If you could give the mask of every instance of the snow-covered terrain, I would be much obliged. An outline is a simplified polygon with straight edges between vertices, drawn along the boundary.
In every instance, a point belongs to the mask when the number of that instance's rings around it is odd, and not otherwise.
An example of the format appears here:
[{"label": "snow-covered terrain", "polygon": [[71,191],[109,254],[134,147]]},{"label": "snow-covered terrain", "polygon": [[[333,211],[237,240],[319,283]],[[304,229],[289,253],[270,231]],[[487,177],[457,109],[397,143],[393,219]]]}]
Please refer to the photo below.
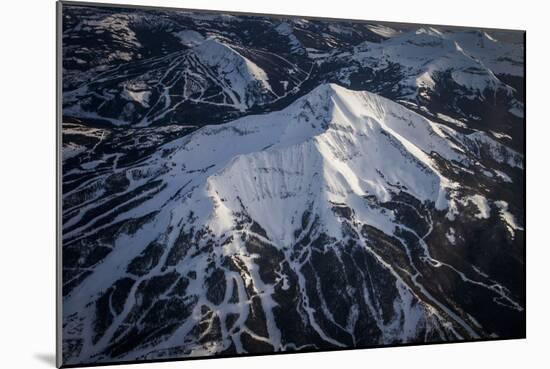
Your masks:
[{"label": "snow-covered terrain", "polygon": [[[65,10],[66,76],[64,83],[63,166],[63,363],[72,364],[304,350],[524,336],[524,169],[522,113],[523,44],[497,41],[489,32],[339,22],[138,10],[124,11],[75,6]],[[104,58],[76,68],[71,55],[85,52],[86,28],[133,35],[131,61]],[[150,44],[152,35],[161,40],[164,50]]]}]

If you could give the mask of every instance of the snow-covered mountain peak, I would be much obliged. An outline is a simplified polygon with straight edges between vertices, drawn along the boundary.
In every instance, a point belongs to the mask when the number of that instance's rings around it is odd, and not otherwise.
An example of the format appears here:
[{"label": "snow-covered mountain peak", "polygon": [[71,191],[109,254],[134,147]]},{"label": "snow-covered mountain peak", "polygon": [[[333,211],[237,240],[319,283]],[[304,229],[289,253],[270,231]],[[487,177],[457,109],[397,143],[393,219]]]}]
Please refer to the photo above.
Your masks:
[{"label": "snow-covered mountain peak", "polygon": [[475,31],[449,32],[445,32],[444,37],[450,40],[456,41],[466,53],[482,63],[494,73],[519,77],[523,76],[524,50],[523,46],[510,42],[498,40],[484,31],[473,30]]},{"label": "snow-covered mountain peak", "polygon": [[[384,204],[403,191],[441,210],[455,206],[451,191],[458,185],[446,176],[432,155],[468,168],[478,160],[464,154],[465,143],[457,142],[457,138],[466,141],[461,134],[447,127],[443,131],[438,125],[390,100],[365,91],[352,91],[336,84],[322,84],[281,111],[245,117],[224,125],[206,127],[193,134],[189,144],[175,142],[168,145],[167,150],[175,153],[168,158],[177,164],[169,177],[179,178],[176,183],[194,182],[203,190],[195,191],[185,208],[192,212],[217,235],[227,234],[234,227],[236,214],[246,214],[260,224],[270,239],[280,241],[282,246],[295,242],[293,228],[303,209],[312,208],[323,220],[329,234],[339,235],[340,227],[331,210],[334,203],[342,204],[354,210],[362,221],[390,233],[394,231],[391,212],[381,216],[376,209],[365,214],[363,198],[373,197]],[[238,148],[230,144],[238,138],[241,144]],[[183,173],[179,167],[187,168]]]},{"label": "snow-covered mountain peak", "polygon": [[216,70],[228,83],[233,92],[237,94],[234,101],[241,110],[248,108],[254,104],[259,95],[272,92],[266,72],[261,68],[250,60],[239,53],[236,49],[225,43],[214,38],[209,38],[192,49],[193,53],[206,65]]},{"label": "snow-covered mountain peak", "polygon": [[[167,157],[155,158],[148,164],[155,168],[160,162],[175,162],[174,166],[164,177],[167,183],[193,183],[198,186],[183,208],[178,206],[179,217],[187,217],[190,211],[219,236],[226,233],[234,226],[234,214],[246,213],[263,227],[271,239],[287,244],[293,241],[293,224],[303,209],[313,206],[322,214],[331,214],[332,203],[346,204],[361,214],[360,198],[373,196],[382,202],[389,201],[396,194],[404,190],[423,201],[433,202],[439,208],[447,208],[447,190],[454,185],[441,174],[431,156],[432,151],[448,160],[467,161],[460,151],[432,122],[396,103],[368,92],[350,90],[335,84],[322,84],[281,111],[262,115],[245,117],[224,125],[205,127],[191,135],[190,139],[175,141],[167,145],[165,150],[172,153]],[[339,227],[334,218],[323,220],[326,227]],[[363,220],[369,224],[379,216],[365,213]],[[376,226],[391,232],[391,223],[383,223]],[[231,144],[238,137],[240,144],[237,148]],[[159,172],[151,168],[147,172]]]},{"label": "snow-covered mountain peak", "polygon": [[359,132],[367,127],[372,129],[374,122],[381,124],[386,129],[390,129],[404,138],[412,142],[428,154],[432,151],[443,153],[449,152],[441,147],[434,148],[435,143],[427,141],[437,141],[441,138],[441,134],[435,125],[427,119],[403,106],[388,99],[367,91],[354,91],[333,83],[327,83],[319,86],[306,95],[299,99],[281,113],[288,113],[296,118],[294,124],[304,117],[313,117],[326,124],[325,129],[339,129],[346,128],[353,131]]},{"label": "snow-covered mountain peak", "polygon": [[[493,69],[501,73],[516,74],[518,69],[514,66],[517,55],[512,56],[509,61],[492,56],[506,54],[502,46],[487,38],[487,42],[479,43],[476,36],[467,33],[461,34],[456,32],[446,33],[431,27],[425,27],[415,31],[407,32],[379,43],[365,42],[356,47],[352,57],[363,66],[378,71],[382,71],[389,68],[393,65],[398,65],[401,69],[403,76],[395,90],[401,90],[401,98],[415,99],[419,94],[428,100],[440,81],[450,77],[450,81],[465,90],[465,95],[472,99],[482,99],[485,93],[501,90],[511,96],[513,89],[497,78]],[[499,48],[488,53],[483,48]]]}]

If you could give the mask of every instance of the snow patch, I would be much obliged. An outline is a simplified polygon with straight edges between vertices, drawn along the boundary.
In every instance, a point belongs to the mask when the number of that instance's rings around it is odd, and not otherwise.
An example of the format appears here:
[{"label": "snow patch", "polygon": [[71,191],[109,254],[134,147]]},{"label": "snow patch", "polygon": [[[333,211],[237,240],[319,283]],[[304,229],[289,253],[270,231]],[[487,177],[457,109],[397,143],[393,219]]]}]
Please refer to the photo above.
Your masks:
[{"label": "snow patch", "polygon": [[193,47],[198,45],[202,43],[205,39],[203,35],[196,31],[190,30],[185,30],[174,33],[174,34],[180,41],[184,46],[189,47]]},{"label": "snow patch", "polygon": [[487,200],[484,196],[477,194],[470,196],[465,199],[465,202],[469,202],[475,205],[478,209],[478,214],[476,214],[476,217],[480,219],[488,219],[490,216],[490,207]]},{"label": "snow patch", "polygon": [[519,226],[514,216],[508,209],[508,202],[501,200],[493,202],[498,207],[500,216],[506,225],[506,227],[510,234],[512,238],[515,236],[515,230],[524,230],[524,227]]},{"label": "snow patch", "polygon": [[454,245],[456,241],[455,230],[451,227],[450,227],[445,234],[446,237],[450,243]]}]

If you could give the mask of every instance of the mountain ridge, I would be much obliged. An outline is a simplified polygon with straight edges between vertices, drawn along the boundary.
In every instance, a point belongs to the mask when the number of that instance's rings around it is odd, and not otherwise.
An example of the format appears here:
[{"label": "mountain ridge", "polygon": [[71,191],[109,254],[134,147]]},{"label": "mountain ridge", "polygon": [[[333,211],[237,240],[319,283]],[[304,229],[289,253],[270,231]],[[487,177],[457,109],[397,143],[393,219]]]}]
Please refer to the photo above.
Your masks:
[{"label": "mountain ridge", "polygon": [[[334,84],[323,84],[281,111],[246,117],[221,125],[206,126],[184,137],[165,144],[150,159],[126,170],[130,183],[126,193],[150,184],[155,192],[154,200],[164,204],[148,216],[152,198],[145,197],[133,207],[112,209],[118,214],[102,227],[96,227],[106,216],[87,217],[91,209],[66,221],[66,247],[81,247],[102,234],[105,227],[148,217],[142,227],[116,241],[134,244],[131,249],[115,247],[96,268],[99,277],[103,270],[120,270],[101,283],[93,275],[67,293],[67,319],[88,309],[102,310],[101,305],[85,307],[75,301],[88,301],[90,295],[130,278],[132,285],[123,311],[107,313],[112,323],[106,329],[92,325],[88,329],[100,338],[88,344],[92,351],[80,351],[80,359],[100,358],[114,350],[121,359],[137,358],[149,351],[147,342],[135,342],[136,347],[125,349],[122,343],[149,333],[147,326],[123,328],[153,307],[128,306],[130,300],[142,295],[156,304],[162,316],[172,316],[162,301],[174,301],[170,294],[160,297],[144,288],[162,276],[170,276],[172,288],[181,277],[187,285],[180,293],[184,301],[193,302],[183,310],[198,315],[205,305],[214,312],[209,315],[225,321],[230,312],[239,311],[242,317],[265,313],[265,330],[248,333],[251,328],[243,319],[234,334],[227,331],[223,322],[216,346],[193,343],[186,345],[189,355],[215,353],[234,344],[237,352],[247,352],[243,339],[252,347],[277,349],[300,346],[286,335],[279,309],[289,303],[277,297],[284,291],[298,289],[300,318],[316,347],[342,347],[354,341],[359,319],[373,319],[380,342],[405,341],[425,331],[436,337],[477,338],[481,333],[474,320],[445,306],[426,280],[420,279],[427,270],[447,270],[468,284],[472,283],[496,296],[505,307],[522,310],[509,290],[472,269],[467,274],[433,255],[424,240],[433,232],[433,217],[448,214],[453,208],[474,205],[474,215],[483,210],[487,200],[480,194],[464,205],[449,193],[458,186],[443,175],[439,166],[429,155],[435,151],[446,161],[474,169],[475,163],[450,139],[461,135],[447,136],[434,123],[396,103],[368,92],[351,91]],[[381,275],[396,282],[392,298],[371,290],[378,298],[363,296],[366,305],[339,307],[325,299],[321,314],[311,309],[312,293],[328,294],[310,286],[309,264],[321,268],[315,253],[320,255],[353,251],[379,265]],[[403,271],[396,271],[386,260],[388,252],[366,244],[381,242],[401,244],[394,252]],[[190,336],[192,326],[171,329],[156,347],[157,351],[177,338]],[[248,312],[237,307],[228,291],[239,289],[237,301],[256,295],[257,305]],[[372,304],[394,304],[394,319],[382,318]],[[401,212],[415,212],[416,223],[403,223]],[[333,316],[340,308],[348,321],[347,326]],[[520,226],[511,221],[501,224],[521,233]],[[227,145],[239,137],[239,147]],[[224,294],[214,292],[222,283]],[[186,275],[192,272],[195,276],[192,282]],[[93,205],[101,207],[101,196]]]},{"label": "mountain ridge", "polygon": [[[525,335],[525,286],[524,282],[525,212],[522,196],[525,190],[523,51],[522,34],[400,24],[243,16],[79,6],[63,6],[63,156],[62,236],[63,364],[93,364],[160,359],[249,354],[520,337]],[[126,34],[129,44],[120,44]]]}]

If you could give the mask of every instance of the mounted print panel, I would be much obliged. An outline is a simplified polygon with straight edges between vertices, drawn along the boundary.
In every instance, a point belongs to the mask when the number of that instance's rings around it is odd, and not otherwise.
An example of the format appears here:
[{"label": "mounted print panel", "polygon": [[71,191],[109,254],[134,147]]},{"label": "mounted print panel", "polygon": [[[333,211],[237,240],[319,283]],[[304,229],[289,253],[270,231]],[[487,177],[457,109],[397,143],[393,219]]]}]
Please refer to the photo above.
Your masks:
[{"label": "mounted print panel", "polygon": [[235,13],[63,2],[59,8],[60,170],[59,301],[59,365],[71,366],[391,346],[525,337],[525,32],[517,31]]}]

